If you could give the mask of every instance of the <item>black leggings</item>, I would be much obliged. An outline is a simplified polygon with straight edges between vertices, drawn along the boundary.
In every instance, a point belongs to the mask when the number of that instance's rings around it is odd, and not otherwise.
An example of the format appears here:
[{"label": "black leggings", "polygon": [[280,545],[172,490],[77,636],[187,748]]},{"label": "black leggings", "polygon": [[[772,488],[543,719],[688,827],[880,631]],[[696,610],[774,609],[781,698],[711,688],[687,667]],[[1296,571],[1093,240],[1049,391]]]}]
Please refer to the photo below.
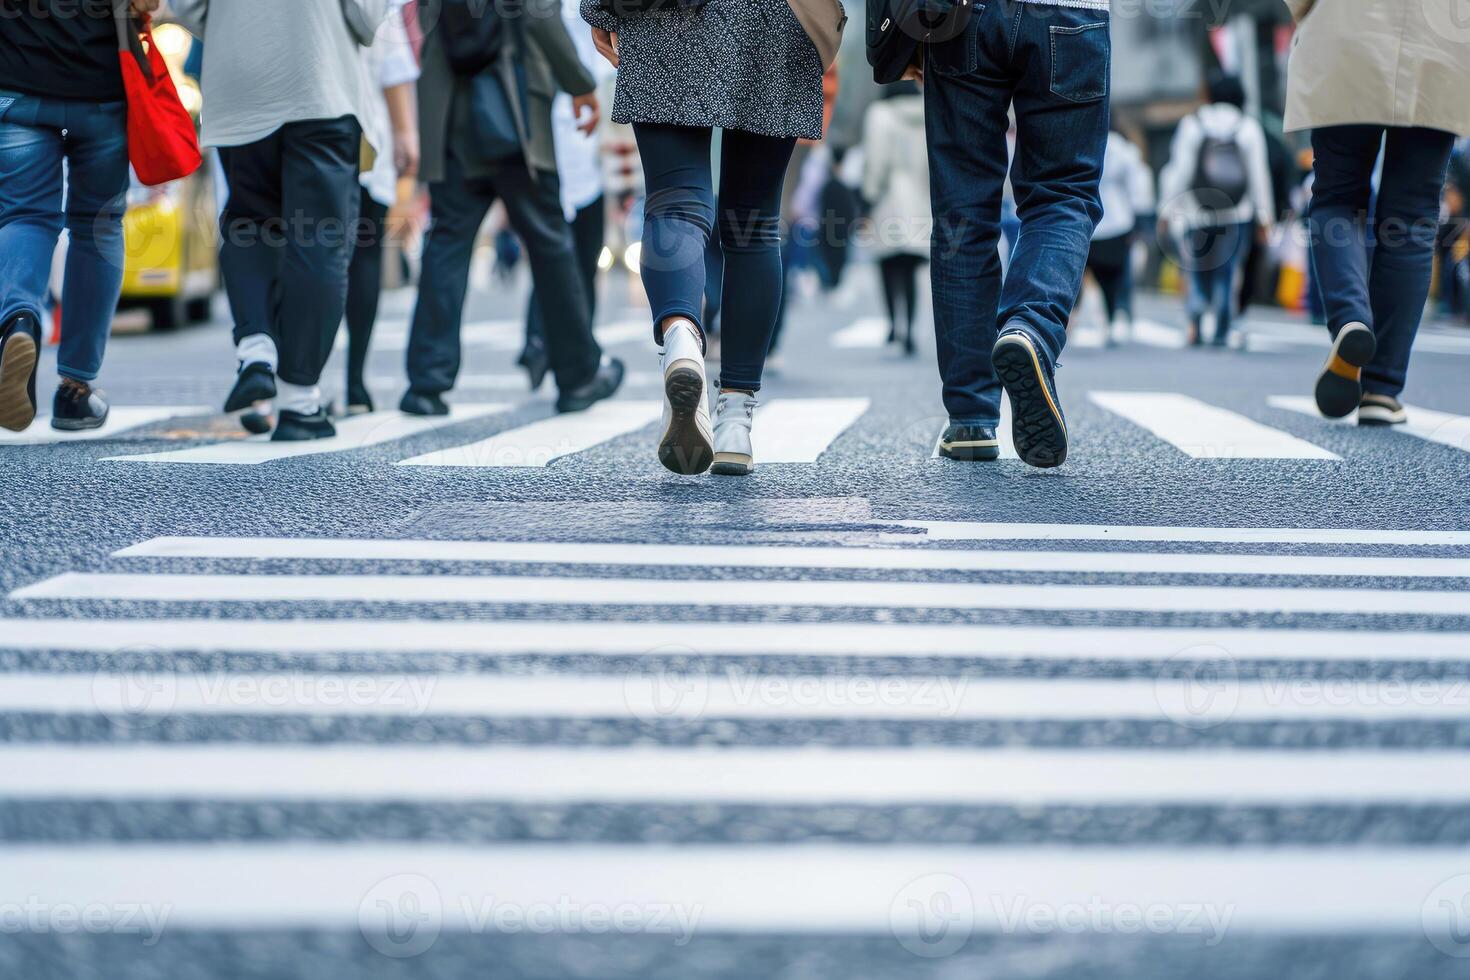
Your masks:
[{"label": "black leggings", "polygon": [[364,189],[361,194],[360,217],[357,228],[356,242],[349,269],[346,314],[348,334],[347,380],[349,401],[354,393],[365,391],[364,369],[377,316],[382,287],[383,248],[388,208],[374,200]]},{"label": "black leggings", "polygon": [[[596,280],[599,258],[605,243],[606,214],[604,197],[600,195],[595,201],[577,211],[571,225],[578,274],[586,295],[589,312],[594,320],[596,312]],[[526,343],[527,348],[544,345],[543,313],[538,291],[534,283],[527,310]]]},{"label": "black leggings", "polygon": [[1109,322],[1113,321],[1120,313],[1132,320],[1133,282],[1130,251],[1132,240],[1130,234],[1113,238],[1093,241],[1087,261],[1087,268],[1094,276],[1102,292]]},{"label": "black leggings", "polygon": [[919,270],[925,261],[923,257],[913,254],[900,253],[887,256],[879,260],[884,296],[890,320],[892,338],[902,340],[907,348],[911,346],[918,294],[917,279]]}]

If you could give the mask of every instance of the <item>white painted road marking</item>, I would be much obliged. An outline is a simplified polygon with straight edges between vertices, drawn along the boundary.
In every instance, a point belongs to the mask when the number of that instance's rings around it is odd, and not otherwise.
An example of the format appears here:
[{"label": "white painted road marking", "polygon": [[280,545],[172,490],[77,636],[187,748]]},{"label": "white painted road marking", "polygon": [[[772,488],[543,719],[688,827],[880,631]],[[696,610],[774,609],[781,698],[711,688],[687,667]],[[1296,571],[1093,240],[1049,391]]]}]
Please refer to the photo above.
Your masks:
[{"label": "white painted road marking", "polygon": [[38,415],[30,427],[22,432],[0,430],[0,444],[20,444],[27,445],[52,444],[109,439],[128,431],[170,419],[215,414],[213,409],[201,406],[115,406],[110,409],[106,423],[97,429],[74,432],[54,430],[50,424],[50,416]]},{"label": "white painted road marking", "polygon": [[1176,393],[1154,392],[1110,392],[1094,391],[1088,397],[1096,404],[1129,420],[1196,459],[1257,459],[1261,458],[1339,460],[1337,455],[1282,431],[1261,424],[1243,416]]},{"label": "white painted road marking", "polygon": [[599,445],[647,426],[659,419],[661,403],[653,401],[615,401],[599,402],[587,411],[557,415],[498,433],[484,440],[439,450],[401,461],[396,465],[426,467],[544,467],[558,459]]},{"label": "white painted road marking", "polygon": [[757,465],[781,463],[812,463],[868,410],[871,401],[865,398],[843,399],[804,398],[800,399],[778,399],[756,410],[751,438]]},{"label": "white painted road marking", "polygon": [[859,319],[832,334],[830,340],[831,346],[843,349],[870,349],[883,347],[887,342],[890,326],[886,319],[875,317]]},{"label": "white painted road marking", "polygon": [[897,520],[882,522],[888,526],[910,528],[924,532],[922,536],[901,532],[881,534],[885,543],[912,543],[916,541],[1080,541],[1171,542],[1238,544],[1283,544],[1371,546],[1376,545],[1445,547],[1470,545],[1470,530],[1417,530],[1325,528],[1206,527],[1021,523],[998,523],[951,521]]},{"label": "white painted road marking", "polygon": [[[1462,416],[1405,404],[1408,421],[1401,425],[1392,426],[1390,430],[1451,447],[1470,453],[1470,416]],[[1311,396],[1270,396],[1267,401],[1271,406],[1314,417],[1320,421],[1335,424],[1353,424],[1353,419],[1326,419],[1320,414]]]}]

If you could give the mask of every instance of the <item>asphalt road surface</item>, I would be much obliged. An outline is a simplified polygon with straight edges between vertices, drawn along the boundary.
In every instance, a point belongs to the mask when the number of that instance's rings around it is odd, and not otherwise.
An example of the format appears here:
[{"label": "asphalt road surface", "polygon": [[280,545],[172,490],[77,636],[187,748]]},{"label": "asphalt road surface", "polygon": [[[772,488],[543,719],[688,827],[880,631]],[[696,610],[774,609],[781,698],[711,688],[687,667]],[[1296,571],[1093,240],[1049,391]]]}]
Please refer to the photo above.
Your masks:
[{"label": "asphalt road surface", "polygon": [[943,421],[930,340],[913,361],[886,347],[868,273],[835,294],[798,302],[759,414],[752,478],[675,477],[653,455],[659,396],[647,319],[624,278],[605,284],[601,336],[632,372],[618,400],[564,419],[515,372],[520,295],[480,290],[468,315],[466,369],[447,421],[397,415],[408,294],[389,296],[370,373],[381,411],[346,423],[331,443],[273,447],[216,413],[233,371],[226,324],[114,340],[103,380],[116,408],[100,439],[59,438],[43,427],[0,444],[0,977],[166,978],[197,977],[1465,977],[1470,958],[1470,331],[1427,330],[1414,357],[1407,429],[1368,431],[1315,418],[1308,401],[1324,335],[1276,311],[1251,318],[1245,350],[1181,350],[1177,300],[1146,298],[1133,340],[1105,348],[1090,323],[1079,324],[1059,378],[1074,445],[1063,468],[947,462],[932,455]]}]

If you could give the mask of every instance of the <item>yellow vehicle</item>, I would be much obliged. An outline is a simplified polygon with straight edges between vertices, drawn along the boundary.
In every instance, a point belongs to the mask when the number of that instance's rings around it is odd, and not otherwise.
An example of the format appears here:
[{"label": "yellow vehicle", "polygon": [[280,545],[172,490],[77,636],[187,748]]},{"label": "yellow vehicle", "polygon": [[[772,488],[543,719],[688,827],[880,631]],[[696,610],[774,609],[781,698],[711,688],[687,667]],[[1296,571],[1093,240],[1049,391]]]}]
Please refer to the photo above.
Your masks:
[{"label": "yellow vehicle", "polygon": [[[155,328],[165,330],[208,319],[213,295],[219,288],[217,209],[212,155],[206,154],[204,165],[191,177],[157,187],[146,187],[134,181],[128,196],[124,220],[125,264],[120,306],[145,307],[151,311]],[[169,64],[182,102],[197,117],[202,101],[197,84],[180,70],[192,44],[191,36],[178,25],[164,25],[154,29],[159,49]]]}]

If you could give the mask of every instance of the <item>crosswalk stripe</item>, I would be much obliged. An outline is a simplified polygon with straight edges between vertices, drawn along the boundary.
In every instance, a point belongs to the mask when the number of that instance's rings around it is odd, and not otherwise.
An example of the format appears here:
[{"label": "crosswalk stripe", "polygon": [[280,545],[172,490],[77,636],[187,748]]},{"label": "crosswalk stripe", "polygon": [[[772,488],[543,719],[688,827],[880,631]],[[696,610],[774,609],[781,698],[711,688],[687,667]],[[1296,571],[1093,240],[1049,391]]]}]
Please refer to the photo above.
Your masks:
[{"label": "crosswalk stripe", "polygon": [[308,575],[65,573],[9,593],[11,599],[71,599],[182,602],[305,602],[540,603],[560,605],[656,605],[667,608],[751,606],[772,607],[1125,611],[1129,612],[1430,615],[1466,615],[1470,610],[1470,592],[1455,591],[1169,586],[1020,585],[985,583],[832,581],[711,581],[701,588],[670,589],[666,580],[622,578],[553,578],[537,576],[383,575]]},{"label": "crosswalk stripe", "polygon": [[520,467],[544,467],[555,460],[591,448],[649,425],[659,417],[662,403],[654,401],[615,401],[600,402],[585,412],[558,415],[498,433],[484,440],[432,452],[400,461],[399,466]]},{"label": "crosswalk stripe", "polygon": [[106,461],[243,465],[256,465],[283,459],[356,450],[417,435],[450,425],[486,417],[509,410],[512,405],[488,404],[452,406],[449,416],[425,417],[408,415],[395,411],[380,411],[336,421],[337,436],[325,439],[297,442],[272,442],[267,435],[183,449],[143,454],[108,457]]},{"label": "crosswalk stripe", "polygon": [[1186,345],[1186,339],[1183,331],[1169,327],[1148,319],[1135,319],[1131,327],[1131,340],[1144,345],[1169,349],[1183,349]]},{"label": "crosswalk stripe", "polygon": [[1088,395],[1094,403],[1127,419],[1195,459],[1258,459],[1262,458],[1340,460],[1337,455],[1282,431],[1263,425],[1243,416],[1177,393],[1155,392],[1112,392],[1094,391]]},{"label": "crosswalk stripe", "polygon": [[871,400],[864,398],[805,398],[801,399],[778,399],[756,411],[751,438],[757,464],[794,463],[813,463],[844,432],[856,422],[869,408]]},{"label": "crosswalk stripe", "polygon": [[[999,423],[996,429],[996,433],[1000,451],[1000,459],[1018,459],[1014,444],[1012,421],[1012,410],[1009,397],[1001,398]],[[933,458],[941,458],[940,449],[947,423],[941,426],[937,434],[931,456]]]},{"label": "crosswalk stripe", "polygon": [[97,429],[76,432],[55,430],[50,426],[50,416],[38,416],[29,428],[22,432],[0,431],[0,444],[38,445],[107,439],[128,431],[170,419],[212,414],[214,410],[203,406],[115,406],[110,409],[106,423]]},{"label": "crosswalk stripe", "polygon": [[1017,551],[715,545],[672,545],[633,543],[573,543],[323,538],[160,537],[116,551],[114,557],[483,562],[585,565],[900,570],[963,571],[1028,571],[1133,574],[1256,575],[1403,577],[1470,577],[1470,558],[1441,558],[1149,553],[1129,551],[1064,552],[1041,550]]},{"label": "crosswalk stripe", "polygon": [[[1470,530],[1416,530],[1331,528],[1207,527],[981,522],[913,520],[883,521],[887,527],[901,527],[923,532],[923,541],[1107,541],[1138,543],[1206,543],[1263,545],[1267,544],[1373,546],[1380,545],[1445,547],[1470,546]],[[915,534],[907,532],[881,532],[878,538],[885,543],[914,543]]]},{"label": "crosswalk stripe", "polygon": [[828,657],[862,656],[1145,661],[1178,658],[1198,660],[1266,660],[1454,662],[1470,660],[1470,633],[1443,631],[991,626],[953,624],[706,622],[599,622],[527,620],[469,621],[366,619],[211,619],[207,618],[87,619],[71,618],[0,618],[0,650],[123,652],[134,650],[320,654],[345,652],[508,655],[565,654],[639,655],[684,654],[748,656],[802,655]]},{"label": "crosswalk stripe", "polygon": [[[1392,426],[1392,430],[1470,453],[1470,416],[1461,416],[1406,404],[1405,409],[1408,414],[1408,421],[1402,425]],[[1322,421],[1337,424],[1351,424],[1351,419],[1330,420],[1322,417],[1312,397],[1280,395],[1268,397],[1270,406],[1310,416]]]},{"label": "crosswalk stripe", "polygon": [[510,718],[540,717],[633,720],[725,718],[781,719],[1048,720],[1132,720],[1191,723],[1304,720],[1470,720],[1470,683],[1464,680],[1230,679],[1149,678],[1097,679],[815,675],[771,675],[729,670],[708,672],[541,676],[410,673],[100,673],[6,674],[0,688],[0,712],[103,713],[110,717],[195,714],[316,715],[390,717],[455,716]]},{"label": "crosswalk stripe", "polygon": [[[525,393],[529,391],[528,377],[524,371],[496,373],[461,373],[456,379],[455,392],[478,391]],[[625,374],[622,390],[659,384],[662,378],[655,372],[630,371]],[[407,384],[401,375],[374,375],[370,380],[373,386],[390,390],[401,389]]]},{"label": "crosswalk stripe", "polygon": [[876,317],[866,317],[857,320],[832,334],[830,340],[831,346],[842,349],[864,349],[881,348],[886,344],[890,326],[887,320]]}]

